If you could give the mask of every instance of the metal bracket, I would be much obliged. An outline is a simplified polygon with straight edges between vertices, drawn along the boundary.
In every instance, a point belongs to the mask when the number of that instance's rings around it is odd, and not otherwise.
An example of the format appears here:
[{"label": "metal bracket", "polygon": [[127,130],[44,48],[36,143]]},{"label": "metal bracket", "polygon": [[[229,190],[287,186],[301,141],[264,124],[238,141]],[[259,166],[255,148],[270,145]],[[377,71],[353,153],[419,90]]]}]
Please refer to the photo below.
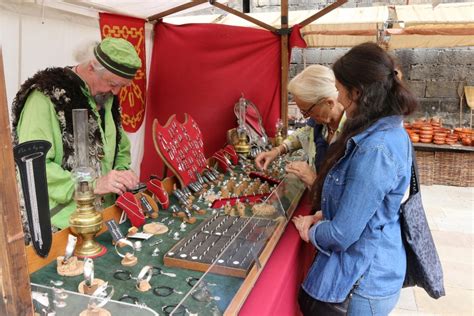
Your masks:
[{"label": "metal bracket", "polygon": [[293,28],[291,27],[289,28],[282,28],[278,29],[275,33],[279,35],[290,35],[292,31]]}]

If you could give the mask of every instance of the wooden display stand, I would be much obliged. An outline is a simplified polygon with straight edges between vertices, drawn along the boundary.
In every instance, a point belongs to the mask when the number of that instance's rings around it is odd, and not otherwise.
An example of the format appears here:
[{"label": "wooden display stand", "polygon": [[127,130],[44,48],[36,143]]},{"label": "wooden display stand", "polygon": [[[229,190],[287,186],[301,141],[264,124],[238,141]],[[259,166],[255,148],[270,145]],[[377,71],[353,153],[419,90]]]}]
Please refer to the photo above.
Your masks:
[{"label": "wooden display stand", "polygon": [[[224,315],[233,315],[237,314],[251,291],[266,263],[270,257],[285,229],[287,222],[281,221],[275,228],[272,236],[268,239],[266,244],[259,256],[260,268],[255,265],[249,270],[245,279],[224,313]],[[28,260],[28,269],[30,274],[42,268],[50,263],[63,254],[68,240],[68,236],[71,232],[69,227],[58,232],[53,235],[52,249],[46,258],[42,258],[37,255],[31,245],[26,248],[26,252]],[[119,220],[122,212],[116,205],[106,208],[103,212],[104,223],[110,219]],[[167,192],[171,192],[173,187],[177,181],[175,177],[164,179],[163,184]],[[293,200],[288,209],[288,215],[290,218],[299,201],[299,197]],[[99,235],[107,231],[104,224],[102,230],[97,234]],[[214,273],[212,268],[210,272]]]}]

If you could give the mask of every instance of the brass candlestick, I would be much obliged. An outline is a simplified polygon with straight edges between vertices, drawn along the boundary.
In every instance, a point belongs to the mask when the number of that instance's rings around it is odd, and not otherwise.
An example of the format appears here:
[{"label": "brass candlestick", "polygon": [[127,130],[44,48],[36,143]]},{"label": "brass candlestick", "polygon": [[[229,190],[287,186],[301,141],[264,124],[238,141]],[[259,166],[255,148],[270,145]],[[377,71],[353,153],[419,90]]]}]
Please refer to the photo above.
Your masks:
[{"label": "brass candlestick", "polygon": [[72,177],[75,182],[75,192],[76,210],[70,217],[69,222],[71,231],[75,234],[81,237],[75,252],[77,256],[88,257],[97,256],[103,248],[94,240],[94,236],[101,230],[103,221],[102,214],[96,211],[94,204],[95,198],[93,185],[95,178],[95,172],[90,166],[89,161],[88,138],[88,114],[86,109],[75,109],[73,112],[74,138],[75,156],[75,167],[72,173]]}]

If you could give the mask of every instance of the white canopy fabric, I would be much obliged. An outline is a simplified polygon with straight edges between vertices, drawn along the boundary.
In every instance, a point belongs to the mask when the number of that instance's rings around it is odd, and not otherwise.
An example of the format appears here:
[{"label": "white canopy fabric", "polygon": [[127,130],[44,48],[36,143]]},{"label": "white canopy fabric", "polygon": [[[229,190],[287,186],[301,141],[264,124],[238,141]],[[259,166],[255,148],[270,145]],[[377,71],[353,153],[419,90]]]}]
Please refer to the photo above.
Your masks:
[{"label": "white canopy fabric", "polygon": [[[382,28],[384,23],[389,20],[397,20],[402,22],[393,24],[394,29],[387,29],[387,47],[391,49],[408,48],[422,48],[469,46],[474,46],[474,2],[466,3],[449,3],[441,4],[433,8],[431,4],[425,5],[381,6],[353,8],[339,8],[331,12],[301,29],[302,35],[309,47],[350,47],[364,42],[377,40],[377,30]],[[250,22],[233,15],[215,15],[175,17],[164,18],[165,22],[176,24],[193,23],[217,23],[247,27],[258,27]],[[280,12],[267,12],[265,13],[252,13],[248,15],[274,27],[280,27]],[[293,25],[304,20],[317,12],[313,10],[289,11],[289,25]]]}]

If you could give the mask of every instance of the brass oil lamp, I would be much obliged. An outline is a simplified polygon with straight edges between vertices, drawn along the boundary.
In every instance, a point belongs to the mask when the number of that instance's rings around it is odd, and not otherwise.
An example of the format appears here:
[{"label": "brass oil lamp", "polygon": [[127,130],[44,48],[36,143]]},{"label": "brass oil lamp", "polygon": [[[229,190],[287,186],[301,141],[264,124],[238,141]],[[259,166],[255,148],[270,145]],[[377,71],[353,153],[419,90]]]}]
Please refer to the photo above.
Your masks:
[{"label": "brass oil lamp", "polygon": [[248,131],[245,123],[246,117],[246,108],[247,106],[245,98],[242,95],[239,101],[239,112],[238,123],[239,125],[237,129],[238,143],[234,147],[236,152],[245,156],[248,156],[251,148],[248,142]]},{"label": "brass oil lamp", "polygon": [[283,121],[280,119],[278,119],[276,125],[276,132],[277,130],[275,137],[275,146],[278,146],[282,144],[284,139],[283,136]]},{"label": "brass oil lamp", "polygon": [[75,154],[75,167],[72,172],[72,177],[75,182],[75,192],[76,210],[70,217],[69,222],[71,231],[76,235],[80,237],[75,253],[79,257],[90,257],[97,256],[102,250],[102,246],[94,240],[95,235],[102,229],[103,217],[101,213],[97,212],[95,208],[94,181],[96,176],[94,171],[89,164],[88,131],[88,113],[86,109],[75,109],[73,112],[74,138]]}]

